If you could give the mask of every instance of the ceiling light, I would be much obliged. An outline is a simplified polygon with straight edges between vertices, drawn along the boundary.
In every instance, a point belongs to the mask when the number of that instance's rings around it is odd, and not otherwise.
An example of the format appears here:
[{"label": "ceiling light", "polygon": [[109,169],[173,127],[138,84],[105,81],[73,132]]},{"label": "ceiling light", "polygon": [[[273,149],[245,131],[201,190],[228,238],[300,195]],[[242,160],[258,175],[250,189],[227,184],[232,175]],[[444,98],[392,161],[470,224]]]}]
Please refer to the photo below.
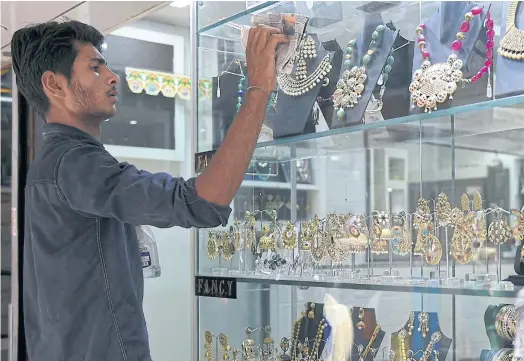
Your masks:
[{"label": "ceiling light", "polygon": [[132,125],[135,125],[139,122],[135,120],[131,120],[129,123]]},{"label": "ceiling light", "polygon": [[192,0],[176,0],[171,3],[170,6],[178,8],[183,8],[190,5],[190,4]]}]

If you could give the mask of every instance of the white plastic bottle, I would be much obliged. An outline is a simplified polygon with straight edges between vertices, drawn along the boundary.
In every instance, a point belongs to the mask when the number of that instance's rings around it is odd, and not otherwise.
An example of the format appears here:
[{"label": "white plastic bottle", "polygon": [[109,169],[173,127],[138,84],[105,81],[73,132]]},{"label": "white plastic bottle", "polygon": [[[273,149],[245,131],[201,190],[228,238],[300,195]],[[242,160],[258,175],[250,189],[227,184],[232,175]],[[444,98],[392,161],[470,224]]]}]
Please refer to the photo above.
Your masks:
[{"label": "white plastic bottle", "polygon": [[136,229],[139,245],[140,252],[144,278],[155,278],[161,276],[161,269],[159,259],[158,250],[154,234],[149,226],[137,226]]}]

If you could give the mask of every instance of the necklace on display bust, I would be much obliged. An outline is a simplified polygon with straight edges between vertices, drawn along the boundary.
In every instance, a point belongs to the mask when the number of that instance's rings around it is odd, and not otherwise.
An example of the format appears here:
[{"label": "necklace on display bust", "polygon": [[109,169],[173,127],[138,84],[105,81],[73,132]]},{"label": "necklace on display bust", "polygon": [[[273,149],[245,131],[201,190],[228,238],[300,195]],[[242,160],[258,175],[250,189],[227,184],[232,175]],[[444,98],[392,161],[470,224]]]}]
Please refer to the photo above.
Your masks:
[{"label": "necklace on display bust", "polygon": [[437,110],[437,103],[444,103],[448,98],[453,100],[453,95],[457,88],[459,81],[464,88],[467,83],[473,83],[478,81],[483,75],[488,74],[488,83],[487,96],[491,99],[491,86],[489,78],[490,68],[493,62],[494,32],[494,23],[488,11],[485,24],[487,28],[486,57],[484,65],[475,76],[468,79],[464,78],[461,69],[463,65],[463,61],[457,57],[457,53],[462,49],[462,42],[470,28],[470,23],[474,17],[481,14],[483,10],[480,6],[474,6],[469,13],[465,13],[464,20],[460,26],[460,30],[456,35],[456,39],[451,45],[451,53],[446,62],[432,65],[430,61],[430,54],[426,47],[427,43],[424,34],[425,25],[421,24],[416,29],[418,46],[422,54],[423,60],[421,68],[416,70],[413,76],[413,80],[409,87],[411,95],[412,108],[418,107],[425,109],[425,112]]},{"label": "necklace on display bust", "polygon": [[506,32],[501,41],[498,51],[499,54],[504,57],[515,60],[520,60],[524,59],[524,31],[517,28],[516,19],[517,10],[519,5],[519,1],[511,1],[509,5],[506,21]]},{"label": "necklace on display bust", "polygon": [[[346,50],[346,59],[344,64],[347,68],[343,73],[342,78],[337,83],[337,88],[332,97],[334,106],[337,111],[337,115],[340,120],[345,120],[345,108],[354,108],[358,103],[365,88],[365,84],[367,80],[367,67],[373,61],[373,56],[380,45],[386,25],[378,25],[372,35],[372,39],[370,43],[369,48],[363,57],[361,66],[355,65],[356,62],[351,60],[358,58],[354,55],[356,47],[356,39],[353,39],[348,42],[348,46]],[[392,60],[389,65],[393,64]],[[390,70],[391,66],[388,69]]]},{"label": "necklace on display bust", "polygon": [[317,57],[316,50],[316,45],[315,41],[311,35],[307,35],[301,42],[297,56],[297,64],[295,72],[295,78],[288,74],[281,73],[277,77],[277,82],[283,93],[289,96],[301,96],[313,89],[322,82],[324,87],[329,84],[329,78],[327,78],[327,74],[331,71],[332,66],[330,62],[330,55],[328,54],[323,58],[318,66],[309,74],[307,68],[307,59],[312,59]]}]

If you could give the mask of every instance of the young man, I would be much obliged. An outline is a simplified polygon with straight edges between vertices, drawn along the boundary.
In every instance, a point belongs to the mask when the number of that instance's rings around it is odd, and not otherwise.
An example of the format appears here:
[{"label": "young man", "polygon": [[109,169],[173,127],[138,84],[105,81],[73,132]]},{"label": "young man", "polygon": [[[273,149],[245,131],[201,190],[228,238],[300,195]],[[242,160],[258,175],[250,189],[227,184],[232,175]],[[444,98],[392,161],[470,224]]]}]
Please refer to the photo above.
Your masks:
[{"label": "young man", "polygon": [[226,224],[231,210],[229,206],[241,183],[257,141],[270,91],[275,87],[275,48],[287,39],[275,29],[259,27],[250,30],[246,55],[250,84],[241,108],[222,145],[205,171],[195,179],[184,180],[162,173],[152,174],[116,160],[106,151],[98,139],[102,122],[115,114],[119,79],[109,68],[101,52],[103,37],[96,29],[79,22],[71,21],[63,23],[48,23],[17,30],[12,39],[13,65],[19,90],[36,110],[45,116],[44,144],[29,170],[26,188],[23,290],[23,306],[28,353],[30,361],[151,361],[147,330],[142,307],[143,278],[135,225],[150,225],[158,227],[213,227]]}]

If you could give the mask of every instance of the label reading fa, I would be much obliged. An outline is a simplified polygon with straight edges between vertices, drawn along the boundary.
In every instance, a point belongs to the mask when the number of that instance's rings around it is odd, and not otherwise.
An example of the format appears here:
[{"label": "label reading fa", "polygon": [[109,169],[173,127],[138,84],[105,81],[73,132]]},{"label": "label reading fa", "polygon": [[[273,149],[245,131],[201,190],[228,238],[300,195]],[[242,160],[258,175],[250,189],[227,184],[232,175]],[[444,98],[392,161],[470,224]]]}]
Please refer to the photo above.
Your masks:
[{"label": "label reading fa", "polygon": [[195,292],[196,296],[208,297],[212,297],[232,299],[236,299],[237,283],[235,278],[217,277],[195,276]]}]

